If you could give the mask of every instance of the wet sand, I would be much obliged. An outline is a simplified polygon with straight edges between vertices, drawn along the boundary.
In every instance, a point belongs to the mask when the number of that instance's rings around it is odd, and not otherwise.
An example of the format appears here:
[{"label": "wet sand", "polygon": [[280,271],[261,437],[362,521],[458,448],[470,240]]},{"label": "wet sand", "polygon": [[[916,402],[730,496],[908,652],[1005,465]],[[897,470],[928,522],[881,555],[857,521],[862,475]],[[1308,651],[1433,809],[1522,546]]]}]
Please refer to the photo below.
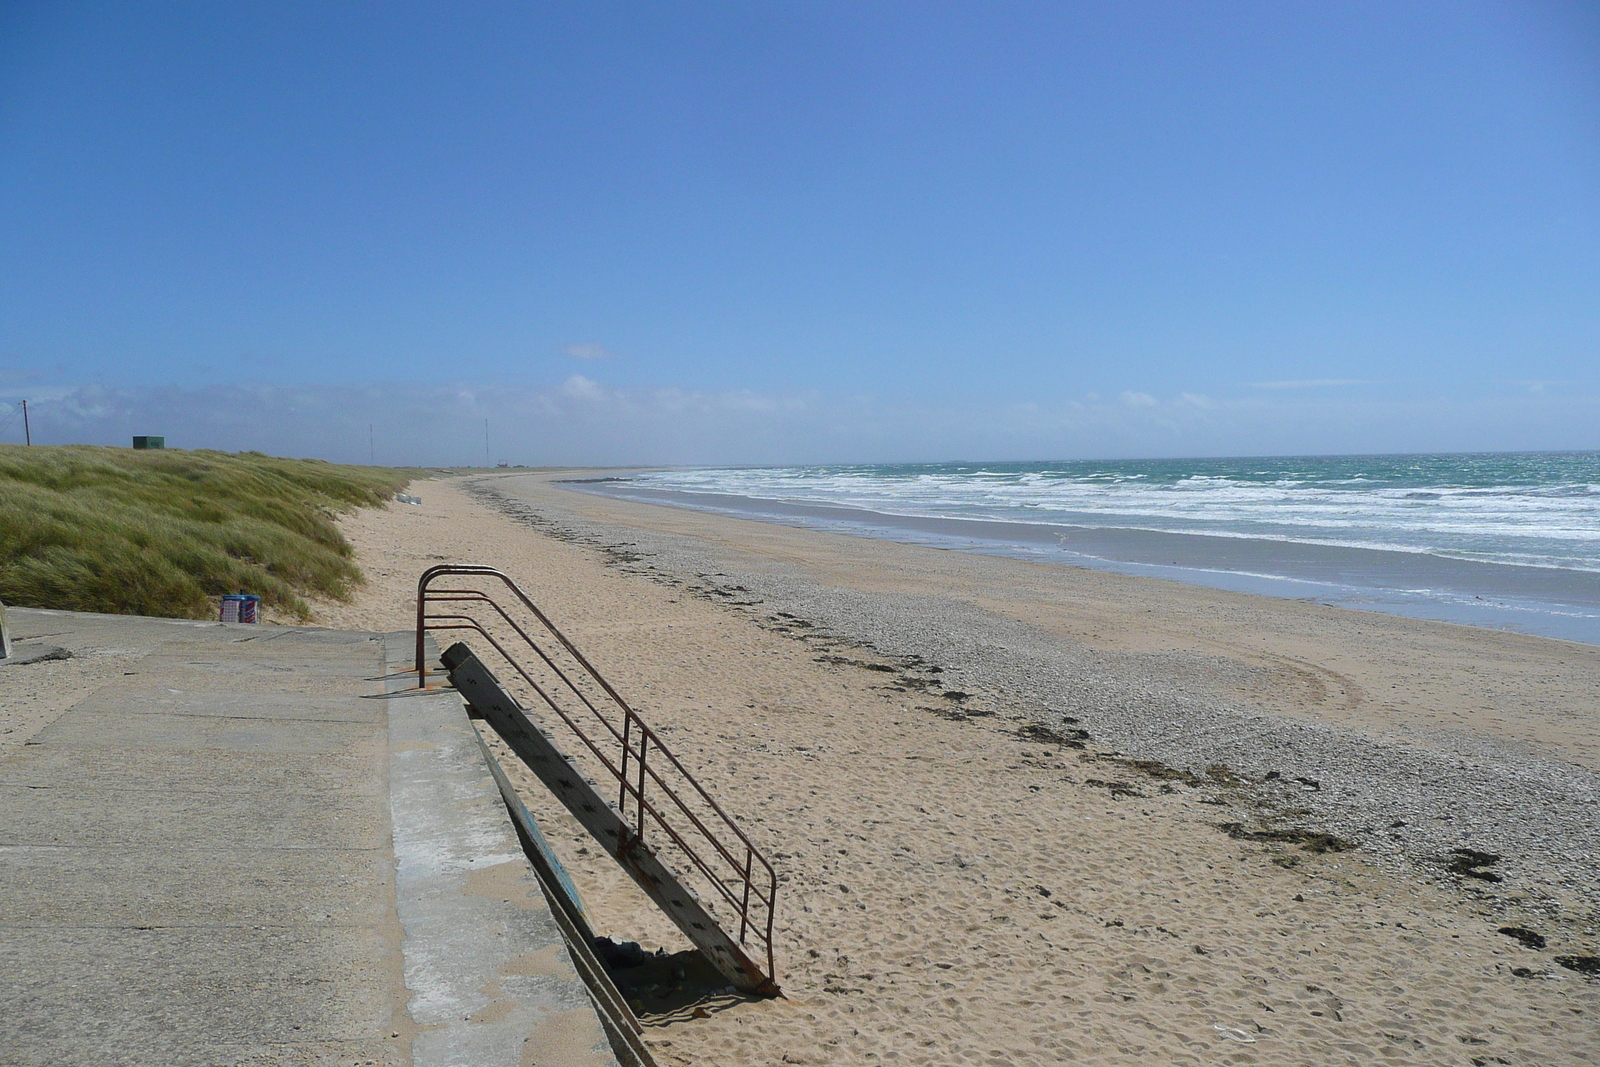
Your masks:
[{"label": "wet sand", "polygon": [[[1007,559],[889,543],[576,494],[525,474],[414,484],[424,504],[360,513],[343,522],[370,582],[354,604],[319,607],[326,622],[371,630],[409,627],[416,574],[441,559],[497,564],[517,578],[708,783],[779,867],[779,1001],[746,1001],[696,988],[636,991],[662,1063],[1367,1063],[1585,1063],[1600,1055],[1600,984],[1556,961],[1600,954],[1595,908],[1600,648]],[[600,932],[675,952],[687,947],[610,861],[525,778],[524,791],[578,882]],[[1450,872],[1453,847],[1503,857]],[[1537,950],[1497,930],[1530,929],[1549,943]]]},{"label": "wet sand", "polygon": [[1600,645],[1600,573],[1459,559],[1423,553],[1332,544],[1156,530],[891,514],[856,508],[718,494],[651,489],[620,476],[565,481],[567,487],[602,495],[860,535],[1173,580],[1218,589],[1300,599]]}]

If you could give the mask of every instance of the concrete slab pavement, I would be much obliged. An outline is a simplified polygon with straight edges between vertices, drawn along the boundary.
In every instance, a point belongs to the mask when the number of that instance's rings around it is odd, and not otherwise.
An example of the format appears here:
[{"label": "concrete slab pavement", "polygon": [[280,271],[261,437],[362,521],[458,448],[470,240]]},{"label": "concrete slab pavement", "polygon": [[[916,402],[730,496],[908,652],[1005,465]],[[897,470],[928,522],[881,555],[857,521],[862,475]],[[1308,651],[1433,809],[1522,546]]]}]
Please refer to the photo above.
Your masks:
[{"label": "concrete slab pavement", "polygon": [[[411,695],[398,674],[410,637],[12,610],[12,631],[84,655],[116,656],[122,672],[89,688],[0,764],[0,1064],[31,1067],[90,1065],[382,1064],[615,1064],[600,1024],[521,850],[458,697],[450,691]],[[14,675],[40,666],[0,666],[0,711]]]}]

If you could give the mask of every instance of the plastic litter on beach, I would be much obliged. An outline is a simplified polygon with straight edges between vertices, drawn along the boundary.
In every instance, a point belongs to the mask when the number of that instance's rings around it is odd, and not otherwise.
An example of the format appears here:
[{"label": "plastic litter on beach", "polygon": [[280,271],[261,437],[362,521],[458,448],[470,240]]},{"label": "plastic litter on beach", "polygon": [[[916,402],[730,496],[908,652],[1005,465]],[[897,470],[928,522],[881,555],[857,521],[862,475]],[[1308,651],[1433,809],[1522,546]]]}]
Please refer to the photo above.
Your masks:
[{"label": "plastic litter on beach", "polygon": [[1243,1043],[1255,1043],[1257,1038],[1243,1030],[1219,1024],[1214,1024],[1214,1029],[1221,1035]]}]

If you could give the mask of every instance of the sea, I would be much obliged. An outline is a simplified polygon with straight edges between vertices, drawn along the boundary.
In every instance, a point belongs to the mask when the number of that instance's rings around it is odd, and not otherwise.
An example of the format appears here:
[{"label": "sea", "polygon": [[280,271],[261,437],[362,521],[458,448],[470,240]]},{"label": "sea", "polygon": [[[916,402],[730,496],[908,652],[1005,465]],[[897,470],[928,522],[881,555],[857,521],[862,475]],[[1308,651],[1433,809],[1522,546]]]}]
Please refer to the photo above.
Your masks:
[{"label": "sea", "polygon": [[590,492],[852,534],[1170,579],[1188,583],[1600,644],[1600,452],[1549,452],[813,466],[650,470],[569,485]]}]

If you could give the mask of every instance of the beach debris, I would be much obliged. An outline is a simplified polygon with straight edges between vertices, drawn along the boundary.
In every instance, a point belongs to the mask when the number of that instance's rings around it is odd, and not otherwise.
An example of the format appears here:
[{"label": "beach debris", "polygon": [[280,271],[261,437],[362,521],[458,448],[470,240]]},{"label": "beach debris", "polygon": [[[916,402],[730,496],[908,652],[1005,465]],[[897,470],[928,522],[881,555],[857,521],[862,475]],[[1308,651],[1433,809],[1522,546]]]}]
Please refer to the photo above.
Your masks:
[{"label": "beach debris", "polygon": [[1487,853],[1465,848],[1453,848],[1451,852],[1451,857],[1445,861],[1446,869],[1455,874],[1490,882],[1500,882],[1504,879],[1500,874],[1482,869],[1499,863],[1502,858],[1499,854]]},{"label": "beach debris", "polygon": [[1152,778],[1165,781],[1176,780],[1190,786],[1197,786],[1203,784],[1204,780],[1191,772],[1175,768],[1156,760],[1140,759],[1117,756],[1102,756],[1102,760],[1117,763],[1131,770]]},{"label": "beach debris", "polygon": [[397,493],[394,498],[397,502],[420,506],[422,502],[420,497],[404,493]]},{"label": "beach debris", "polygon": [[1498,928],[1497,932],[1518,941],[1530,949],[1542,949],[1546,947],[1547,941],[1545,937],[1529,929],[1519,927],[1506,926]]},{"label": "beach debris", "polygon": [[892,665],[867,661],[833,654],[825,654],[814,658],[816,662],[837,666],[853,666],[872,671],[887,673],[894,673],[899,669]]},{"label": "beach debris", "polygon": [[1220,1024],[1214,1024],[1212,1028],[1222,1036],[1243,1043],[1256,1043],[1256,1037],[1241,1029]]},{"label": "beach debris", "polygon": [[937,707],[929,705],[915,705],[918,710],[926,711],[945,719],[952,721],[966,721],[973,717],[991,716],[995,713],[986,709],[966,709],[947,707]]},{"label": "beach debris", "polygon": [[1229,786],[1242,786],[1249,783],[1225,764],[1210,764],[1205,769],[1205,776],[1214,783]]},{"label": "beach debris", "polygon": [[[1052,744],[1068,748],[1085,749],[1084,741],[1089,738],[1088,732],[1080,729],[1063,733],[1041,722],[1029,722],[1018,729],[1017,736],[1023,740],[1044,744]],[[962,694],[963,699],[967,694]]]},{"label": "beach debris", "polygon": [[1232,839],[1268,843],[1298,844],[1305,851],[1317,854],[1346,851],[1355,848],[1355,844],[1331,834],[1321,832],[1302,830],[1247,830],[1240,822],[1219,823],[1216,827],[1229,835]]},{"label": "beach debris", "polygon": [[1114,800],[1125,797],[1142,798],[1146,796],[1128,783],[1121,781],[1107,781],[1095,778],[1085,779],[1084,784],[1091,787],[1107,789]]},{"label": "beach debris", "polygon": [[1297,775],[1286,780],[1280,771],[1273,770],[1267,772],[1261,780],[1265,782],[1277,781],[1299,783],[1306,791],[1321,791],[1321,784],[1319,780]]},{"label": "beach debris", "polygon": [[1600,956],[1582,956],[1570,955],[1556,957],[1555,962],[1562,967],[1590,977],[1600,977]]}]

